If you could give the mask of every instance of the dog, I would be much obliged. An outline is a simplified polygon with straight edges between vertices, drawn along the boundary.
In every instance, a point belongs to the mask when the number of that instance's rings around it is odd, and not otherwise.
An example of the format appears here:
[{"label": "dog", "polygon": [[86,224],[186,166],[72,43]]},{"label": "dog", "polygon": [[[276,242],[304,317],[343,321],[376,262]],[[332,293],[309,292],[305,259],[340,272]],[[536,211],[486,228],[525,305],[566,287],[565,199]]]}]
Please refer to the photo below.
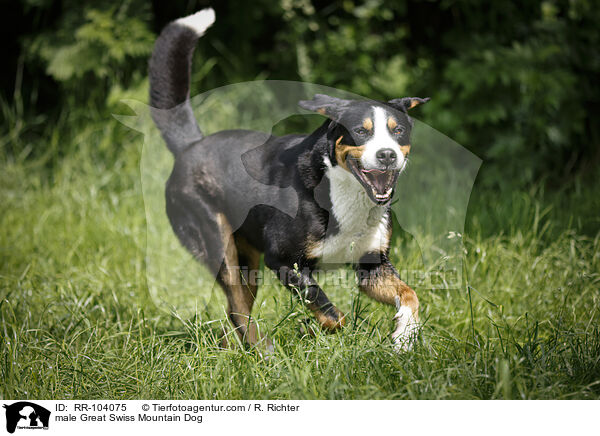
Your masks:
[{"label": "dog", "polygon": [[[230,321],[242,340],[253,346],[263,341],[251,312],[258,288],[239,272],[256,270],[263,254],[265,266],[273,270],[286,288],[298,292],[321,326],[328,331],[335,331],[345,325],[346,317],[328,298],[314,278],[313,273],[323,259],[352,264],[355,269],[360,290],[377,301],[397,306],[396,327],[391,337],[398,348],[407,349],[418,325],[419,302],[416,293],[403,281],[389,259],[389,243],[393,233],[390,206],[399,175],[406,167],[412,123],[407,111],[426,102],[428,98],[406,97],[383,102],[341,99],[321,94],[299,102],[300,107],[327,117],[322,125],[310,134],[277,137],[254,131],[228,130],[208,136],[203,135],[194,116],[189,98],[191,63],[196,42],[215,21],[213,9],[205,9],[195,14],[173,21],[164,28],[156,42],[149,66],[152,116],[176,162],[166,185],[166,211],[173,229],[182,245],[210,270],[226,294]],[[236,211],[250,193],[245,187],[248,174],[256,174],[265,180],[265,189],[272,185],[295,190],[298,212],[292,217],[270,205],[255,204],[241,220]],[[232,170],[232,154],[242,157],[243,170]],[[285,204],[290,199],[275,198]]]}]

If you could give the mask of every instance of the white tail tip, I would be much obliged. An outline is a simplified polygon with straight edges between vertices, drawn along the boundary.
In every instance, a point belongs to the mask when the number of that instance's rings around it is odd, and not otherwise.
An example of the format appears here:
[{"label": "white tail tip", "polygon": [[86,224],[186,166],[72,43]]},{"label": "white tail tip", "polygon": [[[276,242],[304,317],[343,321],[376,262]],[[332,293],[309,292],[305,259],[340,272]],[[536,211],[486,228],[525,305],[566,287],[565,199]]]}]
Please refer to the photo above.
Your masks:
[{"label": "white tail tip", "polygon": [[208,28],[214,23],[215,19],[215,11],[211,8],[206,8],[194,14],[184,17],[178,19],[174,22],[187,27],[193,30],[199,36],[203,35]]}]

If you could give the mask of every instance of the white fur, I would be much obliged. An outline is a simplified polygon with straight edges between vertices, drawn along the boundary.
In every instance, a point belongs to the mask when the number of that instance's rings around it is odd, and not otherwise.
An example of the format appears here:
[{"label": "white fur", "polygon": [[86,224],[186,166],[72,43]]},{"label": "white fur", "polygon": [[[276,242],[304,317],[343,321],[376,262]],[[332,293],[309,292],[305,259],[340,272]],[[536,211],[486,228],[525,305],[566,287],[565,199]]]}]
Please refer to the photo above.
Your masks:
[{"label": "white fur", "polygon": [[330,196],[332,203],[332,212],[339,225],[339,230],[337,234],[328,236],[313,249],[310,255],[319,258],[322,263],[336,263],[357,262],[366,252],[386,250],[388,242],[388,232],[386,207],[375,205],[369,198],[363,187],[351,173],[339,166],[332,166],[328,158],[324,158],[328,167],[326,173],[330,181]]},{"label": "white fur", "polygon": [[394,347],[399,351],[409,351],[412,346],[412,342],[414,339],[418,330],[418,324],[414,316],[410,307],[402,305],[394,317],[394,321],[396,322],[396,328],[392,335],[392,339],[394,343]]},{"label": "white fur", "polygon": [[177,19],[176,22],[177,23],[187,27],[195,31],[198,36],[202,36],[209,27],[214,23],[215,19],[215,11],[211,8],[206,8],[194,14],[184,17]]},{"label": "white fur", "polygon": [[404,168],[405,158],[399,146],[388,129],[387,122],[389,116],[383,108],[379,107],[373,107],[373,135],[370,140],[365,143],[365,149],[361,158],[361,163],[364,168],[378,168],[379,164],[375,155],[380,149],[389,148],[395,151],[397,156],[396,169]]}]

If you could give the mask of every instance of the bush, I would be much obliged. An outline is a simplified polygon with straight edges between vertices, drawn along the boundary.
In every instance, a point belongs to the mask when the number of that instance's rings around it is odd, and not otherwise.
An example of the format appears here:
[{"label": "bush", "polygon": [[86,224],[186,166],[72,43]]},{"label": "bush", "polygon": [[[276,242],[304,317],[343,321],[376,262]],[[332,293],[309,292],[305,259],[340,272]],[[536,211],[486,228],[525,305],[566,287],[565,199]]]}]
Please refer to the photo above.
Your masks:
[{"label": "bush", "polygon": [[[244,1],[216,3],[217,23],[200,41],[195,63],[196,92],[239,81],[261,78],[303,80],[346,89],[372,98],[387,99],[405,95],[431,96],[433,101],[414,114],[485,159],[481,180],[492,186],[524,185],[543,179],[559,184],[576,172],[593,167],[600,161],[599,126],[593,121],[599,109],[600,37],[600,12],[589,0],[480,3],[403,1],[387,2],[380,0],[321,2],[316,0]],[[67,105],[72,116],[82,112],[89,121],[90,108],[102,115],[102,123],[122,96],[145,99],[147,94],[147,61],[156,32],[168,21],[207,6],[204,2],[145,3],[139,0],[130,0],[117,7],[111,1],[63,1],[60,5],[38,0],[23,2],[20,19],[35,25],[19,27],[18,19],[12,27],[20,42],[21,52],[14,54],[15,64],[25,63],[22,94],[31,118],[43,113],[51,116]]]}]

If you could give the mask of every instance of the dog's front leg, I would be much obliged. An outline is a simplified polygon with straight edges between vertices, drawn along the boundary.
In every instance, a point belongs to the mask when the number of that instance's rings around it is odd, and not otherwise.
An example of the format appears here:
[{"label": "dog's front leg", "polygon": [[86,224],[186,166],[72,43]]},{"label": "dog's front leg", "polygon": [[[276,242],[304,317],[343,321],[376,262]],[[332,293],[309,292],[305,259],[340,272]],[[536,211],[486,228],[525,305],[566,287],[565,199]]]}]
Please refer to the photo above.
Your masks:
[{"label": "dog's front leg", "polygon": [[314,314],[323,329],[333,331],[342,327],[345,323],[345,315],[329,300],[327,296],[312,276],[310,269],[304,267],[302,270],[285,266],[279,266],[275,271],[281,281],[289,290],[298,292],[303,301]]},{"label": "dog's front leg", "polygon": [[416,293],[406,283],[401,280],[397,271],[385,255],[376,255],[376,262],[372,263],[374,256],[367,257],[357,265],[357,277],[360,290],[378,301],[392,305],[396,305],[397,312],[394,318],[396,325],[392,338],[396,347],[403,350],[409,350],[418,328],[418,315],[419,303]]}]

